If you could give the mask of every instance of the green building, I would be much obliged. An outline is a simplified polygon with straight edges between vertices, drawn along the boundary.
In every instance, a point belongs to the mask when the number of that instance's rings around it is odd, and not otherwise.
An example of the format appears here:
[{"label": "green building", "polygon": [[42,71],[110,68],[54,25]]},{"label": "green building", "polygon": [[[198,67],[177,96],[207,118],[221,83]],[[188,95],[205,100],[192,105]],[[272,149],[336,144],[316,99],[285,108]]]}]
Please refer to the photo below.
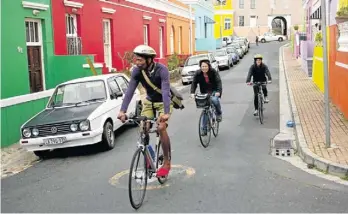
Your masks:
[{"label": "green building", "polygon": [[[55,86],[62,82],[81,77],[93,75],[86,61],[88,56],[94,63],[94,56],[82,55],[71,55],[59,56],[54,54],[53,29],[52,25],[51,4],[51,0],[0,0],[1,16],[1,101],[0,105],[1,109],[1,147],[5,147],[18,142],[20,138],[20,126],[26,121],[43,109],[49,97],[53,92]],[[101,74],[101,68],[96,68],[97,72]]]}]

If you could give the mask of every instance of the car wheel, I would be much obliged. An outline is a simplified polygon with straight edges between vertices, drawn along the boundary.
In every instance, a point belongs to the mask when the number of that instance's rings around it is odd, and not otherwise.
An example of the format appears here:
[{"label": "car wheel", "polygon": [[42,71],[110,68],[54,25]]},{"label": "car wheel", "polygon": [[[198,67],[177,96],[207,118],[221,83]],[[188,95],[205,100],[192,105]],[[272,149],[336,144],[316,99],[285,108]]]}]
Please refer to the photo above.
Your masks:
[{"label": "car wheel", "polygon": [[34,154],[41,159],[44,159],[48,157],[50,152],[50,150],[43,150],[39,151],[34,151]]},{"label": "car wheel", "polygon": [[280,42],[284,41],[283,40],[283,38],[281,37],[277,40]]},{"label": "car wheel", "polygon": [[265,39],[261,39],[261,42],[264,43],[267,41]]},{"label": "car wheel", "polygon": [[113,129],[113,126],[110,121],[107,121],[104,126],[102,137],[102,146],[103,146],[105,150],[110,150],[114,148],[115,146],[115,137]]}]

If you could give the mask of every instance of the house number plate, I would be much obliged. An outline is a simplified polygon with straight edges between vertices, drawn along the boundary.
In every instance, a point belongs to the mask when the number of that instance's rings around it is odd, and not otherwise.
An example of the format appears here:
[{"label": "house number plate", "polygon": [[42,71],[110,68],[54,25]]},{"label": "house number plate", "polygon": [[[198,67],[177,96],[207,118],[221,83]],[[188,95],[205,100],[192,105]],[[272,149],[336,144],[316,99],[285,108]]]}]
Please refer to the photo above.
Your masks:
[{"label": "house number plate", "polygon": [[45,145],[52,145],[65,143],[67,141],[66,137],[57,137],[59,138],[54,138],[44,139],[43,141]]}]

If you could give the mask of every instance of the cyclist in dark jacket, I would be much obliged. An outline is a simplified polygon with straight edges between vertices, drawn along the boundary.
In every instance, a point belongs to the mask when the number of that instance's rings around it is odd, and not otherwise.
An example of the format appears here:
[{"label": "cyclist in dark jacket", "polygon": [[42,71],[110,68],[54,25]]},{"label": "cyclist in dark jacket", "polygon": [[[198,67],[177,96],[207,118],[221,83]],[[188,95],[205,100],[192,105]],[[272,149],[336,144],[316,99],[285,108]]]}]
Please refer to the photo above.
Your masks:
[{"label": "cyclist in dark jacket", "polygon": [[218,72],[214,69],[212,67],[209,60],[207,58],[206,60],[202,60],[199,62],[200,70],[198,70],[195,74],[191,87],[191,95],[193,99],[198,83],[200,86],[200,92],[203,94],[209,93],[211,95],[212,102],[214,105],[216,110],[217,116],[217,120],[220,121],[222,120],[222,113],[221,109],[220,100],[222,93],[222,84],[220,76]]},{"label": "cyclist in dark jacket", "polygon": [[[247,77],[247,78],[246,82],[249,86],[251,81],[251,77],[253,77],[253,82],[267,82],[267,76],[268,78],[268,83],[271,83],[272,79],[270,72],[267,65],[262,62],[263,56],[260,54],[256,54],[254,57],[254,62],[252,66],[250,68]],[[257,96],[259,88],[255,85],[253,86],[254,94],[254,104],[255,110],[254,115],[255,117],[258,113],[258,96]],[[265,103],[269,103],[268,97],[268,93],[266,85],[262,86],[263,93],[265,97]]]}]

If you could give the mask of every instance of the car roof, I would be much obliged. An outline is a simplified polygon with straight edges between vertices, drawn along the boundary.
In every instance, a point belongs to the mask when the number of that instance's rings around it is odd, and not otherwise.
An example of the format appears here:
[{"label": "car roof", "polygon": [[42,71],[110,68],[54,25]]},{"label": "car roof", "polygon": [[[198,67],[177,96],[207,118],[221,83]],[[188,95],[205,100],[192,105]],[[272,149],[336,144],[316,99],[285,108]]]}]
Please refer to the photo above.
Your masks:
[{"label": "car roof", "polygon": [[110,74],[105,74],[93,76],[84,77],[75,79],[59,84],[60,85],[76,83],[80,82],[84,82],[98,80],[102,80],[104,81],[111,77],[124,76],[124,74],[122,73],[112,73]]}]

